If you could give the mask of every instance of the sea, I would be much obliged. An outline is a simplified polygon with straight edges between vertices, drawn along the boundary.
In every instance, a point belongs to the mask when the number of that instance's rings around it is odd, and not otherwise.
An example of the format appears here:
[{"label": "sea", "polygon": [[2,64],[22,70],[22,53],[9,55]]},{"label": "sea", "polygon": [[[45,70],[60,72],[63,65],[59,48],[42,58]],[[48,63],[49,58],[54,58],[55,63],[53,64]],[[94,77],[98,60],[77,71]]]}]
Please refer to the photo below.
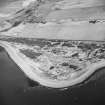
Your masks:
[{"label": "sea", "polygon": [[35,81],[33,81],[26,76],[18,66],[14,62],[9,56],[5,49],[1,47],[0,48],[0,105],[105,105],[105,68],[103,68],[99,70],[90,76],[88,79],[81,83],[74,86],[70,86],[70,87],[56,89],[54,88],[42,86],[42,85]]}]

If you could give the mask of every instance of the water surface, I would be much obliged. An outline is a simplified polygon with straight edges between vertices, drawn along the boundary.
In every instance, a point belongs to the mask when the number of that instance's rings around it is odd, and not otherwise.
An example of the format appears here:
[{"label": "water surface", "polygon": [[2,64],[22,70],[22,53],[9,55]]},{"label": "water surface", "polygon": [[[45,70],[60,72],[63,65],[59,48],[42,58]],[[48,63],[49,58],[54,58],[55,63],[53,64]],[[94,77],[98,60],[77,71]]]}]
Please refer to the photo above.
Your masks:
[{"label": "water surface", "polygon": [[88,79],[88,83],[87,81],[84,83],[71,87],[68,88],[70,89],[54,89],[46,87],[40,85],[36,82],[32,81],[28,78],[26,78],[26,77],[19,67],[12,61],[5,50],[1,47],[0,48],[0,105],[104,105],[105,103],[105,68],[104,68],[98,72],[91,76],[92,77]]}]

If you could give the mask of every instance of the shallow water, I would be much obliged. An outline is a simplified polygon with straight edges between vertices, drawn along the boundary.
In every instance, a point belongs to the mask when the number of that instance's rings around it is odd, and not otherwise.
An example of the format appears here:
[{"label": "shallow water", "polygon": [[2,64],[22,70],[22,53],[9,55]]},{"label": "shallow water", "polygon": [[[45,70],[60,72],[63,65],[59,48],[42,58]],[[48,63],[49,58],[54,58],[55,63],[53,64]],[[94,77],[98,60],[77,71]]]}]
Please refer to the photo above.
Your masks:
[{"label": "shallow water", "polygon": [[104,68],[98,72],[94,74],[84,83],[74,86],[70,87],[67,89],[54,89],[46,87],[40,85],[36,82],[32,81],[24,75],[24,74],[20,69],[10,58],[6,52],[1,46],[0,49],[0,105],[104,105],[105,103],[105,72]]}]

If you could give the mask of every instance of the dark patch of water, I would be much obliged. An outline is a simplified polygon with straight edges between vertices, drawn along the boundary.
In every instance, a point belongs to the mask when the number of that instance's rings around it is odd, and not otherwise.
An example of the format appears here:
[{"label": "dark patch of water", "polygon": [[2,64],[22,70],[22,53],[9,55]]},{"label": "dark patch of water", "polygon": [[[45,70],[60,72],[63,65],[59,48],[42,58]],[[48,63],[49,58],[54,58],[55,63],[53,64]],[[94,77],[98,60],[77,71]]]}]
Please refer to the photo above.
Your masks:
[{"label": "dark patch of water", "polygon": [[[69,87],[69,89],[61,90],[63,89],[55,89],[42,86],[38,84],[38,83],[26,78],[26,77],[24,74],[16,64],[10,59],[8,55],[4,49],[0,47],[0,105],[105,105],[105,72],[98,72],[97,71],[98,75],[97,77],[95,73],[92,77],[93,78],[94,75],[94,79],[91,79],[89,81],[75,86]],[[105,68],[103,68],[103,71],[105,71]]]}]

